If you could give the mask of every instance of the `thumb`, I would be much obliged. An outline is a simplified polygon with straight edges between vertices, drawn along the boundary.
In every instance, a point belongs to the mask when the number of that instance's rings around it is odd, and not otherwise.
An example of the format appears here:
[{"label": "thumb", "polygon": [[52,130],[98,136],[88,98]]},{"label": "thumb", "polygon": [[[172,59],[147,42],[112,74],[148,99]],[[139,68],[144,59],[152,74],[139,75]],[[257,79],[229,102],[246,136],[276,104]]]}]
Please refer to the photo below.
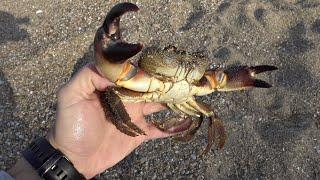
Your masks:
[{"label": "thumb", "polygon": [[146,137],[145,135],[145,141],[147,141],[155,139],[168,137],[176,135],[178,133],[171,133],[162,131],[156,127],[156,126],[151,123],[148,123],[147,130],[148,128],[148,132]]},{"label": "thumb", "polygon": [[108,86],[113,85],[113,83],[107,79],[102,77],[98,72],[96,68],[93,64],[89,64],[82,68],[81,70],[75,77],[71,82],[70,85],[71,86],[75,87],[73,88],[78,88],[85,92],[86,93],[90,94],[97,90],[100,91],[104,91]]},{"label": "thumb", "polygon": [[104,91],[108,86],[112,86],[113,84],[112,82],[107,79],[102,77],[98,72],[94,65],[93,64],[89,64],[85,66],[71,79],[69,83],[64,86],[63,89],[69,92],[77,93],[79,94],[90,95],[96,91],[96,90],[100,91]]},{"label": "thumb", "polygon": [[143,111],[143,115],[147,115],[158,112],[162,110],[168,109],[167,108],[167,106],[163,104],[159,103],[145,103],[142,110]]}]

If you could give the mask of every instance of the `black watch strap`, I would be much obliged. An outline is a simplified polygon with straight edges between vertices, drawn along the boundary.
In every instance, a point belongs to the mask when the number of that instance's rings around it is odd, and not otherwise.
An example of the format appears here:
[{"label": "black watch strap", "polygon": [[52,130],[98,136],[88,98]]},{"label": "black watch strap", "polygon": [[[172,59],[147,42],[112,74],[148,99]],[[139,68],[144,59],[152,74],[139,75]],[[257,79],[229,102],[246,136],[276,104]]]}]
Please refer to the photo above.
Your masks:
[{"label": "black watch strap", "polygon": [[50,180],[80,180],[85,179],[74,167],[73,165],[66,157],[62,152],[56,149],[43,137],[41,137],[30,144],[27,148],[23,153],[24,158],[28,161],[42,178]]}]

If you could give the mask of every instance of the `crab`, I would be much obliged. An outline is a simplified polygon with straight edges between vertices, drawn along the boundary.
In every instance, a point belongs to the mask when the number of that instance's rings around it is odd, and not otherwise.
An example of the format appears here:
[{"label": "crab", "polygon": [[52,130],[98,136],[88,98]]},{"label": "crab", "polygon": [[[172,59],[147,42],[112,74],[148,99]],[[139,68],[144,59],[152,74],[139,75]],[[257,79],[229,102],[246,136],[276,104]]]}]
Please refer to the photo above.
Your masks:
[{"label": "crab", "polygon": [[94,41],[94,50],[95,64],[97,69],[101,75],[115,83],[116,87],[111,88],[106,94],[109,104],[104,102],[104,106],[112,107],[113,115],[117,117],[112,120],[113,124],[122,132],[130,136],[146,135],[144,131],[130,121],[130,117],[126,113],[123,106],[120,102],[156,102],[166,104],[176,115],[162,122],[151,121],[157,128],[168,133],[179,133],[176,139],[182,141],[190,141],[201,125],[204,119],[208,119],[208,144],[204,150],[204,154],[208,152],[213,144],[216,142],[219,148],[223,148],[227,136],[222,122],[208,104],[196,100],[194,96],[203,96],[218,91],[230,91],[246,89],[254,87],[263,88],[269,88],[272,86],[265,81],[253,78],[255,75],[263,72],[276,70],[278,68],[270,65],[246,66],[239,66],[226,69],[217,68],[207,70],[209,60],[203,57],[182,52],[171,46],[163,50],[153,49],[145,50],[140,57],[137,67],[129,59],[137,54],[143,49],[143,45],[139,43],[135,44],[128,43],[122,40],[119,26],[120,22],[120,17],[127,12],[140,10],[135,4],[129,3],[121,3],[114,6],[107,15],[102,26],[97,30]]}]

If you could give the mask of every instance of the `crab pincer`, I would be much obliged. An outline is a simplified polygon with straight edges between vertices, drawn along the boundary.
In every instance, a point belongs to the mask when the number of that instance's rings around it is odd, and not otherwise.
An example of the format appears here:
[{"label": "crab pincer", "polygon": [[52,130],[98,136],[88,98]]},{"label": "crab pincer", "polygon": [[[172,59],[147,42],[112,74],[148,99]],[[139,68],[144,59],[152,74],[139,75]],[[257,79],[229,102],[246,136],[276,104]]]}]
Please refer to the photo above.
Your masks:
[{"label": "crab pincer", "polygon": [[127,64],[127,60],[135,55],[140,52],[143,47],[143,45],[139,43],[135,44],[125,42],[121,39],[120,26],[120,17],[124,14],[131,11],[138,11],[139,9],[135,4],[129,3],[121,3],[114,6],[108,13],[102,26],[97,30],[94,41],[94,54],[98,71],[105,76],[110,80],[114,82],[118,80],[118,79],[125,71],[129,71],[135,69]]},{"label": "crab pincer", "polygon": [[257,66],[250,66],[252,67],[244,66],[240,66],[232,68],[230,68],[224,71],[227,75],[228,79],[225,88],[229,90],[242,89],[253,87],[264,88],[268,88],[272,87],[270,84],[264,81],[259,79],[256,79],[253,77],[257,74],[269,71],[277,70],[278,68],[274,66],[266,65],[261,65]]},{"label": "crab pincer", "polygon": [[205,75],[206,79],[209,81],[212,88],[217,90],[218,91],[230,91],[241,90],[255,87],[260,88],[268,88],[272,87],[270,84],[262,80],[254,78],[256,74],[257,74],[269,71],[277,70],[278,68],[274,66],[268,65],[261,65],[257,66],[239,66],[231,67],[227,69],[223,70],[220,69],[212,71],[207,71]]}]

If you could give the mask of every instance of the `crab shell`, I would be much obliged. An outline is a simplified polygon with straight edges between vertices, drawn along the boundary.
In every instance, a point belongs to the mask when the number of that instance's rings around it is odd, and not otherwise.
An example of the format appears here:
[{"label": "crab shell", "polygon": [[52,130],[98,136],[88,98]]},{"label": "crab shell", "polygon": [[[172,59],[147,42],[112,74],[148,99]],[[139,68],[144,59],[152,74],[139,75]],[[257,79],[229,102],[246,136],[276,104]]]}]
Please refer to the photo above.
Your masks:
[{"label": "crab shell", "polygon": [[[204,75],[205,71],[208,66],[208,60],[204,58],[200,58],[194,55],[189,55],[185,53],[177,51],[173,46],[164,50],[148,50],[144,52],[140,59],[138,63],[139,68],[140,68],[149,74],[162,80],[171,79],[175,81],[180,81],[185,78],[188,82],[193,83],[199,81]],[[182,75],[179,72],[179,68],[185,68],[183,70],[188,74]]]}]

